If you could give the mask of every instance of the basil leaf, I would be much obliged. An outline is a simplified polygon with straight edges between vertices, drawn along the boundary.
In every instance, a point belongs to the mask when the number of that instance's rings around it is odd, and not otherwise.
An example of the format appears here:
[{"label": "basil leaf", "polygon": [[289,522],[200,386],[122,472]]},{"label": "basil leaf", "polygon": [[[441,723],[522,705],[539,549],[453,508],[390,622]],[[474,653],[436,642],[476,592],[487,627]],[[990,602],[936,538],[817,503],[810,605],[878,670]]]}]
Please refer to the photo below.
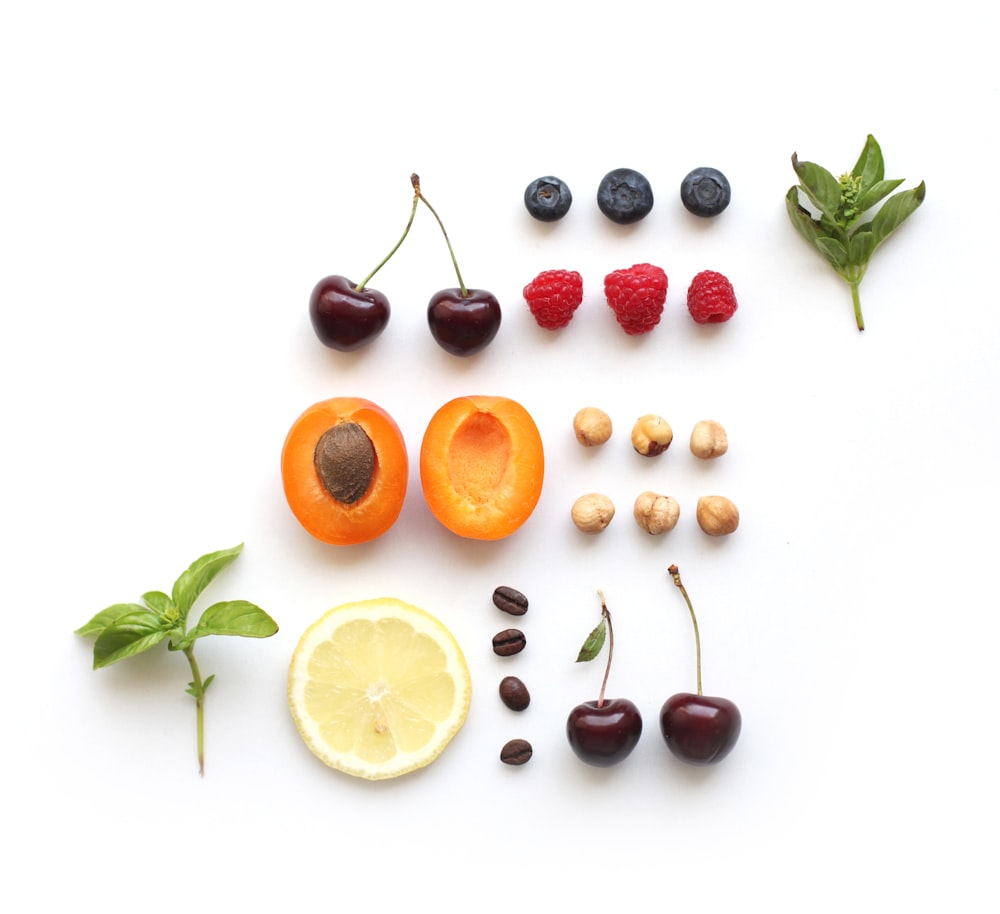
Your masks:
[{"label": "basil leaf", "polygon": [[842,239],[846,238],[845,228],[833,218],[823,213],[820,219],[820,225],[825,235]]},{"label": "basil leaf", "polygon": [[796,185],[789,189],[786,198],[786,206],[790,220],[798,232],[811,244],[816,247],[817,238],[826,236],[819,221],[814,218],[799,202],[799,189]]},{"label": "basil leaf", "polygon": [[212,674],[204,679],[200,686],[194,681],[188,683],[188,686],[185,690],[186,694],[191,695],[197,699],[201,698],[203,699],[208,688],[215,678],[215,674]]},{"label": "basil leaf", "polygon": [[901,192],[888,199],[872,220],[872,231],[874,238],[874,248],[880,246],[899,225],[920,206],[924,199],[926,190],[923,180],[918,186],[910,190]]},{"label": "basil leaf", "polygon": [[840,270],[847,267],[849,263],[849,259],[847,250],[841,242],[827,236],[820,236],[816,242],[816,247],[820,252],[836,269]]},{"label": "basil leaf", "polygon": [[810,162],[800,162],[794,154],[792,160],[794,169],[800,180],[802,188],[820,212],[833,218],[837,212],[841,202],[841,186],[837,179],[828,171],[821,166]]},{"label": "basil leaf", "polygon": [[162,616],[175,608],[174,603],[170,596],[160,591],[153,591],[143,594],[142,598],[148,607]]},{"label": "basil leaf", "polygon": [[864,213],[890,194],[900,185],[902,184],[904,179],[892,179],[877,182],[866,190],[864,190],[858,199],[857,204],[857,208],[860,214]]},{"label": "basil leaf", "polygon": [[860,230],[851,235],[849,246],[849,259],[852,264],[859,267],[864,267],[869,261],[874,251],[875,246],[873,233],[870,231]]},{"label": "basil leaf", "polygon": [[109,626],[118,619],[130,613],[137,611],[146,611],[143,606],[133,603],[123,603],[109,606],[98,613],[84,625],[76,630],[75,634],[85,637],[97,637]]},{"label": "basil leaf", "polygon": [[118,661],[142,652],[154,646],[169,636],[171,630],[165,626],[157,614],[149,610],[141,608],[118,618],[104,629],[96,640],[94,648],[94,669],[102,668]]},{"label": "basil leaf", "polygon": [[884,159],[880,147],[873,136],[869,134],[860,156],[851,173],[861,179],[861,190],[863,194],[877,183],[882,181],[884,177]]},{"label": "basil leaf", "polygon": [[257,605],[241,600],[215,603],[205,609],[198,622],[188,633],[187,637],[192,640],[207,635],[228,635],[259,638],[270,637],[279,630],[275,621]]},{"label": "basil leaf", "polygon": [[207,554],[194,561],[187,570],[180,575],[173,587],[172,593],[173,601],[183,620],[186,618],[195,601],[217,574],[237,558],[243,547],[242,543],[235,547]]},{"label": "basil leaf", "polygon": [[600,652],[605,642],[607,629],[606,624],[606,620],[603,616],[601,621],[590,633],[582,646],[576,659],[576,662],[584,662],[593,660]]}]

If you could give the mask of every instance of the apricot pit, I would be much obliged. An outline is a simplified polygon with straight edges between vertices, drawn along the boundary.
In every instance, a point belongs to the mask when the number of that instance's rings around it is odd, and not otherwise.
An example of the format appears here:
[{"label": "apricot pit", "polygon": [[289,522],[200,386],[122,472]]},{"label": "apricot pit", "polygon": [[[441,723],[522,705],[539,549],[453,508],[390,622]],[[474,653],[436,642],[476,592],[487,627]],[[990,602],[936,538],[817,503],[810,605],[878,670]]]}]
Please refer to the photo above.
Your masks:
[{"label": "apricot pit", "polygon": [[369,489],[376,465],[375,447],[362,427],[355,422],[345,421],[332,426],[319,438],[314,453],[314,462],[319,480],[331,496],[340,503],[350,505],[358,501]]}]

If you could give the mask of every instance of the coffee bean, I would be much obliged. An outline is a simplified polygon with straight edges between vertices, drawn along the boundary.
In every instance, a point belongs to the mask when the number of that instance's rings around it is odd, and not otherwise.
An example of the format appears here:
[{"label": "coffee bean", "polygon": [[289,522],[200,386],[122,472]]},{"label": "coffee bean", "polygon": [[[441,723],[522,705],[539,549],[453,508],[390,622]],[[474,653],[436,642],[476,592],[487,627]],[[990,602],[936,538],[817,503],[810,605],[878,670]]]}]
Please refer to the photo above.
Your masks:
[{"label": "coffee bean", "polygon": [[530,703],[530,693],[522,680],[514,676],[507,676],[502,679],[499,685],[499,695],[504,704],[513,711],[522,711],[527,708]]},{"label": "coffee bean", "polygon": [[524,615],[528,609],[528,601],[525,595],[516,589],[505,586],[500,586],[493,592],[493,601],[495,606],[506,613],[517,616]]},{"label": "coffee bean", "polygon": [[526,645],[526,641],[524,633],[517,629],[508,629],[498,633],[493,637],[492,642],[494,652],[501,656],[508,656],[516,654],[522,651]]},{"label": "coffee bean", "polygon": [[528,762],[532,756],[533,752],[532,746],[527,740],[521,739],[514,739],[507,742],[503,747],[500,754],[500,758],[503,763],[517,766],[522,765]]}]

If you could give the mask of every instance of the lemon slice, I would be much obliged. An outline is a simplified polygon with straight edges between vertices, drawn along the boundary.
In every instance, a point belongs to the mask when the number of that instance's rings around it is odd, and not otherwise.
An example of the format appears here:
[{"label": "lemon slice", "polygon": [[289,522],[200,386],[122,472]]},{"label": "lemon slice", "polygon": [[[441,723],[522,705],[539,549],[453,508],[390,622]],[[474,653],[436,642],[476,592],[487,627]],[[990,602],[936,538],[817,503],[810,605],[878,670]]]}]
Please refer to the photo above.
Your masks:
[{"label": "lemon slice", "polygon": [[375,780],[396,777],[429,764],[440,754],[466,721],[471,699],[471,681],[465,657],[451,632],[432,614],[394,598],[381,598],[335,606],[305,631],[296,648],[289,669],[288,702],[298,730],[310,750],[327,765],[354,776]]}]

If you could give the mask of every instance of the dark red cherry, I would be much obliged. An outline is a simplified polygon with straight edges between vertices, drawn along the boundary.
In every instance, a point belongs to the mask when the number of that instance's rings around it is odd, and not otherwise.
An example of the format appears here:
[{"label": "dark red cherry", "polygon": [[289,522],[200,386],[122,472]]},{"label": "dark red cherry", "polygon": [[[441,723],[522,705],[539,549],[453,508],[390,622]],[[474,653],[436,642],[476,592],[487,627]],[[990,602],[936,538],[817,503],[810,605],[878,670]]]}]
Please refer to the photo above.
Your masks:
[{"label": "dark red cherry", "polygon": [[427,313],[429,327],[434,338],[446,351],[458,356],[470,356],[484,349],[497,335],[501,321],[501,308],[495,296],[484,290],[468,288],[463,296],[461,288],[446,288],[434,294],[430,300]]},{"label": "dark red cherry", "polygon": [[662,706],[660,716],[661,732],[668,747],[678,759],[693,765],[709,765],[720,761],[727,756],[736,744],[741,730],[741,715],[736,705],[728,699],[689,693],[679,693],[670,697]]},{"label": "dark red cherry", "polygon": [[311,293],[309,305],[310,318],[315,332],[320,341],[329,347],[341,351],[353,351],[365,346],[379,336],[385,328],[390,316],[390,305],[385,295],[371,288],[357,289],[355,283],[343,276],[331,275],[319,281]]},{"label": "dark red cherry", "polygon": [[631,753],[639,741],[642,731],[642,721],[640,713],[635,704],[627,699],[610,699],[603,702],[588,701],[574,707],[567,720],[567,735],[571,748],[582,761],[598,767],[609,767],[622,761]]}]

